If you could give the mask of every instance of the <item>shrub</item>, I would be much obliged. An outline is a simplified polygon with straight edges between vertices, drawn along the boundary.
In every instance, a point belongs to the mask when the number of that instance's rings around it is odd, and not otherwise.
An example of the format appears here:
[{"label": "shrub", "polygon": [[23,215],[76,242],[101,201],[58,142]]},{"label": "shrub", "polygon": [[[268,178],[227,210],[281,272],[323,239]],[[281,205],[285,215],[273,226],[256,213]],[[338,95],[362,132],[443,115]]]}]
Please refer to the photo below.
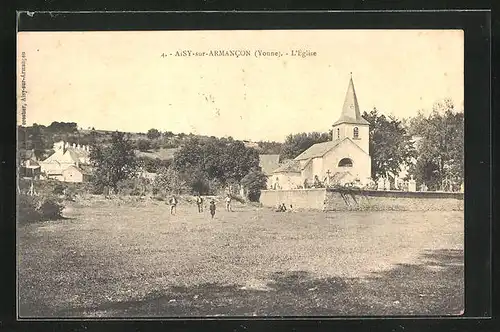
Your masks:
[{"label": "shrub", "polygon": [[18,197],[18,221],[21,223],[31,222],[40,220],[41,216],[38,210],[39,203],[36,197],[24,194],[20,194]]},{"label": "shrub", "polygon": [[41,216],[42,219],[47,220],[54,220],[58,219],[62,217],[62,211],[64,207],[55,197],[46,197],[41,200],[40,208],[39,206],[39,212]]},{"label": "shrub", "polygon": [[44,220],[55,220],[62,217],[62,211],[64,207],[58,199],[52,196],[32,196],[24,194],[20,194],[18,197],[18,221],[21,223],[34,222]]},{"label": "shrub", "polygon": [[88,192],[94,195],[100,195],[105,193],[105,186],[100,183],[89,183],[87,189],[88,187]]},{"label": "shrub", "polygon": [[56,183],[53,188],[52,190],[52,194],[59,195],[63,195],[65,193],[65,189],[68,187],[61,183]]},{"label": "shrub", "polygon": [[138,139],[136,143],[137,149],[141,151],[148,151],[151,147],[151,142],[148,140],[142,139]]},{"label": "shrub", "polygon": [[[64,200],[69,201],[75,201],[76,196],[76,192],[77,188],[74,186],[69,186],[69,187],[65,189],[64,194]],[[83,186],[81,186],[81,189],[83,189]]]},{"label": "shrub", "polygon": [[267,180],[266,175],[259,170],[252,170],[241,180],[241,184],[247,189],[247,195],[250,201],[256,202],[259,201],[260,195],[260,191],[266,188]]}]

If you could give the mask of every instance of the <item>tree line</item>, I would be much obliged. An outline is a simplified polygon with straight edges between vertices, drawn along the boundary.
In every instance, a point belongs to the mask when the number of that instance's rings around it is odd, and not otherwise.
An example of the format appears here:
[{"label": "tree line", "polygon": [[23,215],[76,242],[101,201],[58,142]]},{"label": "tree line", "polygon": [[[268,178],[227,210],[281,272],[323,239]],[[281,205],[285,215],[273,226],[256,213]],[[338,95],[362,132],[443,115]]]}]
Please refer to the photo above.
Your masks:
[{"label": "tree line", "polygon": [[91,145],[90,154],[90,160],[93,167],[93,175],[91,181],[94,192],[101,193],[110,190],[117,192],[121,189],[133,187],[142,192],[150,190],[154,194],[188,193],[195,194],[215,194],[226,188],[243,183],[248,187],[250,198],[257,199],[260,189],[264,188],[266,183],[266,176],[260,171],[258,152],[254,149],[246,147],[243,142],[224,138],[217,138],[201,139],[193,137],[185,141],[183,145],[175,152],[173,160],[167,165],[161,165],[157,170],[155,179],[149,182],[140,176],[141,166],[141,161],[134,152],[134,144],[125,133],[115,132],[112,136],[110,145],[96,144]]}]

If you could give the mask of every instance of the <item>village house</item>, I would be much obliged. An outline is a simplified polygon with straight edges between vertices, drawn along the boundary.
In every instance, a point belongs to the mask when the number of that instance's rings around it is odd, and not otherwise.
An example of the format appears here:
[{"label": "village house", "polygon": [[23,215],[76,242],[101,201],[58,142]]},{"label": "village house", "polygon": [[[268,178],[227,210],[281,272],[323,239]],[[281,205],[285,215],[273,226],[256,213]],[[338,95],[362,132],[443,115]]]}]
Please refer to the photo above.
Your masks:
[{"label": "village house", "polygon": [[351,77],[340,117],[333,125],[332,137],[331,141],[315,144],[294,159],[285,163],[273,171],[273,177],[272,189],[292,189],[314,185],[314,183],[329,184],[342,184],[356,182],[363,186],[371,181],[371,158],[369,154],[369,123],[361,115],[353,81]]},{"label": "village house", "polygon": [[279,154],[268,154],[264,155],[259,155],[259,165],[263,174],[265,174],[267,178],[267,181],[266,188],[270,189],[272,184],[272,181],[273,171],[279,167]]},{"label": "village house", "polygon": [[41,171],[38,159],[35,154],[34,149],[26,150],[22,149],[19,153],[20,163],[19,176],[23,178],[38,179],[40,176]]},{"label": "village house", "polygon": [[62,141],[54,143],[54,153],[44,160],[39,162],[43,178],[48,179],[54,179],[66,182],[82,182],[87,181],[90,175],[90,171],[88,165],[90,163],[89,156],[90,155],[89,146],[73,144],[71,145],[65,142]]}]

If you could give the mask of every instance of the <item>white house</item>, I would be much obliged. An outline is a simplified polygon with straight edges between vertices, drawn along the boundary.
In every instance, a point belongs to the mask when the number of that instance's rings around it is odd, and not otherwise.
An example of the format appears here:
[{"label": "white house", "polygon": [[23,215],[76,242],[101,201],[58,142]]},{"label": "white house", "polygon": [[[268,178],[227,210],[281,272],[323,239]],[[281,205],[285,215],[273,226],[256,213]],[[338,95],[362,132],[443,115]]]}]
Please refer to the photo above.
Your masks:
[{"label": "white house", "polygon": [[[85,180],[84,174],[88,175],[89,171],[84,171],[80,166],[89,164],[89,147],[87,146],[73,144],[72,146],[65,142],[62,141],[54,143],[54,148],[55,152],[50,156],[44,160],[39,162],[42,174],[44,174],[46,178],[57,179],[55,180],[74,182],[81,182]],[[80,175],[76,175],[76,169],[81,169],[77,172],[82,174]],[[74,173],[76,177],[69,176]]]},{"label": "white house", "polygon": [[69,182],[77,182],[79,183],[88,181],[89,175],[90,177],[90,173],[87,167],[81,166],[72,165],[62,171],[62,180],[60,181]]}]

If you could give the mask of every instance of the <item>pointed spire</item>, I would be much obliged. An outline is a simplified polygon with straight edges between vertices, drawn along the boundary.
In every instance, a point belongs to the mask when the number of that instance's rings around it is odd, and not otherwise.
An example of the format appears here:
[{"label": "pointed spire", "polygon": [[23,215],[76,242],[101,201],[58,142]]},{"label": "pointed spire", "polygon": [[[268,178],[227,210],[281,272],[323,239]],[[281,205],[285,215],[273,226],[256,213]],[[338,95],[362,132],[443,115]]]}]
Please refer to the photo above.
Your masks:
[{"label": "pointed spire", "polygon": [[362,124],[366,125],[370,123],[364,119],[361,115],[358,103],[351,72],[350,75],[351,75],[345,99],[342,110],[341,117],[333,124],[336,125],[342,123]]}]

